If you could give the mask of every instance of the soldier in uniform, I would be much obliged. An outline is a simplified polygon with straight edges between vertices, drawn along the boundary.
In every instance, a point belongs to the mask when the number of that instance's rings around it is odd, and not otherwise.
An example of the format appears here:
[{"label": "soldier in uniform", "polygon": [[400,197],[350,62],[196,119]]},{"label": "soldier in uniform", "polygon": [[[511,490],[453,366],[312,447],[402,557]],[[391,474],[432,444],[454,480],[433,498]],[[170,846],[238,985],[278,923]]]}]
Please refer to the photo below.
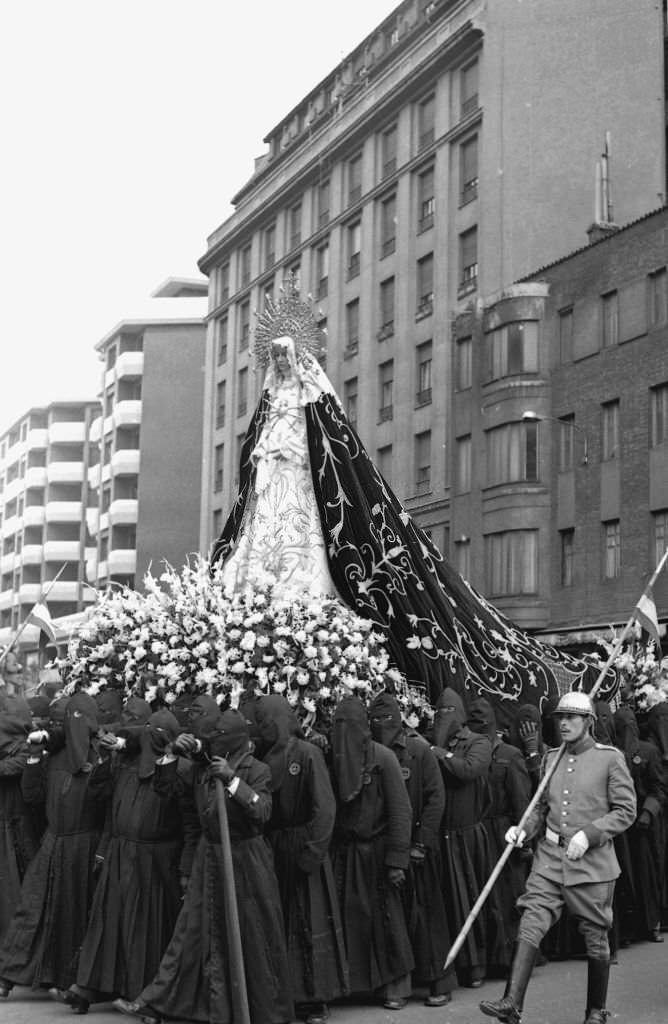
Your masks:
[{"label": "soldier in uniform", "polygon": [[[594,712],[590,697],[577,691],[562,696],[555,711],[565,749],[548,784],[524,829],[512,825],[506,834],[506,842],[518,845],[542,832],[524,893],[517,902],[523,912],[513,966],[503,999],[480,1002],[482,1012],[508,1024],[519,1024],[525,994],[540,942],[566,906],[575,918],[586,945],[588,960],[588,980],[585,1024],[605,1024],[610,955],[608,931],[611,926],[614,886],[620,871],[612,840],[634,822],[636,814],[635,788],[623,755],[616,748],[595,742],[591,734]],[[545,770],[549,769],[558,751],[552,748],[545,757]]]}]

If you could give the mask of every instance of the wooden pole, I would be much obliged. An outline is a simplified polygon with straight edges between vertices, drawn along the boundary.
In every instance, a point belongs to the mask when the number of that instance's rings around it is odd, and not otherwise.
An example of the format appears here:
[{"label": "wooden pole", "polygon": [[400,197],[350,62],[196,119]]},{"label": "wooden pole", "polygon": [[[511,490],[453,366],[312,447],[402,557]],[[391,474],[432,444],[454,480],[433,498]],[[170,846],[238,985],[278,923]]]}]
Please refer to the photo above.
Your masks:
[{"label": "wooden pole", "polygon": [[[19,628],[13,639],[4,651],[0,655],[0,667],[3,663],[8,655],[16,645],[25,628],[30,624],[30,612]],[[46,601],[51,590],[60,577],[67,563],[63,563],[59,571],[53,580],[49,581],[49,584],[46,590],[41,596],[37,604]]]},{"label": "wooden pole", "polygon": [[217,778],[215,781],[221,841],[223,872],[225,918],[229,957],[229,973],[234,1024],[250,1024],[250,1020],[237,900],[225,793],[223,781]]},{"label": "wooden pole", "polygon": [[[508,843],[466,919],[448,954],[444,967],[444,972],[451,966],[459,952],[479,913],[515,846],[513,843]],[[556,755],[539,784],[536,791],[517,825],[518,833],[523,829],[549,783],[566,749],[566,744],[561,744]],[[606,674],[613,663],[635,619],[636,614],[632,613],[615,643],[606,663],[600,672],[594,685],[588,695],[593,701],[604,680]],[[654,571],[646,589],[654,584],[668,558],[668,548],[667,548]]]}]

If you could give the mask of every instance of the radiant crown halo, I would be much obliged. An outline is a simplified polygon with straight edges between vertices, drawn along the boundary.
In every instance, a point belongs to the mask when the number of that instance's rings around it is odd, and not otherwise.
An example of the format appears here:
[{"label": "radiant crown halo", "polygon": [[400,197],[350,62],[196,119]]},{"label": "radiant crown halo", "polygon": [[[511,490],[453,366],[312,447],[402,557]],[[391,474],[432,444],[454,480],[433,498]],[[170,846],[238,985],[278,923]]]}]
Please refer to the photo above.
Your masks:
[{"label": "radiant crown halo", "polygon": [[298,360],[307,352],[317,359],[324,351],[324,332],[318,325],[318,321],[310,302],[304,302],[300,296],[296,275],[290,272],[284,285],[280,287],[281,295],[277,302],[267,295],[264,311],[255,314],[257,318],[253,350],[254,363],[258,369],[265,370],[271,359],[271,343],[276,338],[288,336],[293,339]]}]

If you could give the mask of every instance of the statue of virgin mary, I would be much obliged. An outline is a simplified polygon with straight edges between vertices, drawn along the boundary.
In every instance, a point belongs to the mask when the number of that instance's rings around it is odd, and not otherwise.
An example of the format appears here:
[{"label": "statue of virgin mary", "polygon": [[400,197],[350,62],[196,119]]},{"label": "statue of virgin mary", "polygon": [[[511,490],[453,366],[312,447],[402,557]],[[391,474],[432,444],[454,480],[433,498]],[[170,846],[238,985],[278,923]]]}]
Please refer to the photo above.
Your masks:
[{"label": "statue of virgin mary", "polygon": [[324,345],[311,306],[302,301],[291,279],[278,302],[268,301],[255,329],[254,355],[257,368],[265,374],[263,390],[242,445],[239,494],[210,557],[228,591],[241,591],[270,585],[275,596],[336,596],[386,635],[391,658],[412,684],[424,687],[433,704],[445,687],[454,687],[467,701],[482,695],[493,701],[500,727],[508,724],[520,704],[539,704],[573,687],[589,688],[597,673],[596,663],[569,657],[519,630],[464,580],[414,521],[373,464],[317,359]]}]

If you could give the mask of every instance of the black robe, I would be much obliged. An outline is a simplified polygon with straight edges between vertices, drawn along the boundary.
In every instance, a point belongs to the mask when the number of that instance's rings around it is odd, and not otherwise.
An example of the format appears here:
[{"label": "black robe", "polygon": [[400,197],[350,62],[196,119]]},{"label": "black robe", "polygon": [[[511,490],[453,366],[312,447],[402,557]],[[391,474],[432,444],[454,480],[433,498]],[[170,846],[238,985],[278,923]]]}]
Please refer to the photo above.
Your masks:
[{"label": "black robe", "polygon": [[346,802],[339,801],[332,848],[332,860],[339,899],[350,972],[350,990],[356,994],[371,994],[388,983],[403,977],[413,970],[414,962],[400,892],[388,883],[386,873],[388,868],[408,869],[411,834],[411,810],[398,762],[392,752],[378,743],[369,740],[369,751],[364,770],[362,787],[357,796]]},{"label": "black robe", "polygon": [[28,746],[24,740],[17,739],[17,743],[6,747],[0,756],[0,947],[15,912],[25,872],[39,846],[39,830],[33,809],[24,801],[21,790],[21,780],[28,756]]},{"label": "black robe", "polygon": [[[198,815],[186,817],[186,839],[181,863],[182,873],[191,876],[176,926],[153,981],[139,994],[139,1000],[163,1017],[218,1024],[233,1024],[229,960],[224,908],[225,892],[215,781],[206,767],[192,765],[184,781],[176,762],[157,768],[155,784],[164,795],[176,792],[193,800]],[[241,784],[233,797],[226,796],[236,893],[251,1024],[281,1024],[292,1019],[293,1007],[279,893],[271,849],[262,831],[271,814],[270,769],[248,754],[235,769]]]},{"label": "black robe", "polygon": [[120,754],[116,760],[107,759],[96,766],[91,776],[90,789],[93,797],[110,811],[109,832],[104,841],[104,857],[94,898],[88,928],[83,942],[77,975],[77,985],[93,993],[132,998],[154,977],[174,928],[180,908],[179,864],[183,842],[183,824],[178,797],[174,794],[163,797],[155,791],[151,777],[140,779],[138,771],[140,756],[138,751],[133,755]]}]

